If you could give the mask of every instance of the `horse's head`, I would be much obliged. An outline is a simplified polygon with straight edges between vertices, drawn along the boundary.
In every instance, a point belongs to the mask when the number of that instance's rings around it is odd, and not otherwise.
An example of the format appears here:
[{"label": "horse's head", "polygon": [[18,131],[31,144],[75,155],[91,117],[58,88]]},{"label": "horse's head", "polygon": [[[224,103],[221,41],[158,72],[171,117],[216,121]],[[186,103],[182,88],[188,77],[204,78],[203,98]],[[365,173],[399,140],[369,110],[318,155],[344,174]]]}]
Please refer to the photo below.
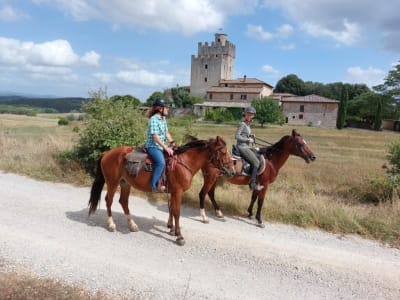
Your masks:
[{"label": "horse's head", "polygon": [[301,135],[294,129],[292,131],[292,135],[290,139],[291,141],[291,154],[298,156],[302,158],[308,163],[315,160],[317,158],[316,157]]},{"label": "horse's head", "polygon": [[232,158],[227,148],[226,143],[222,137],[218,136],[214,139],[210,139],[211,164],[216,168],[220,170],[225,177],[231,177],[235,174],[234,169]]}]

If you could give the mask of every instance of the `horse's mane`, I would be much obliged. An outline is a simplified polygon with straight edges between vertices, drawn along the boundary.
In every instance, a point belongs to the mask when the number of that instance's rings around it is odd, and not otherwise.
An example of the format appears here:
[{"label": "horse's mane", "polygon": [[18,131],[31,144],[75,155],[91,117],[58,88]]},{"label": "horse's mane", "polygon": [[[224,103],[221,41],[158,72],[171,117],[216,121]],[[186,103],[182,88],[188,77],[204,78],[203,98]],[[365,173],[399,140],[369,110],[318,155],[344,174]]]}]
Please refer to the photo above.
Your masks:
[{"label": "horse's mane", "polygon": [[174,153],[179,155],[185,152],[190,149],[195,148],[203,149],[207,148],[210,144],[211,139],[207,140],[201,140],[195,137],[190,135],[186,135],[185,139],[190,141],[185,144],[181,146],[178,146],[175,150],[174,148]]},{"label": "horse's mane", "polygon": [[270,146],[260,148],[259,151],[259,153],[263,154],[267,154],[275,152],[281,150],[285,142],[291,136],[287,135],[285,136],[284,136],[277,142]]}]

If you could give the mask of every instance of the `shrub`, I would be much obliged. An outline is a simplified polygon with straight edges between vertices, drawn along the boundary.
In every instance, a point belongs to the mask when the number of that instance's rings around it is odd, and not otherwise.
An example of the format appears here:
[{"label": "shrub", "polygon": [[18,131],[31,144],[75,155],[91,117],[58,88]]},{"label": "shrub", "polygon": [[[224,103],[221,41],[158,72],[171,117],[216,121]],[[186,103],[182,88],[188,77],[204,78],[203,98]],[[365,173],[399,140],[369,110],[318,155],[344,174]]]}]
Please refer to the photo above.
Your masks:
[{"label": "shrub", "polygon": [[86,113],[87,124],[80,137],[78,144],[74,150],[74,155],[81,163],[89,173],[93,174],[100,154],[105,151],[119,146],[126,145],[137,146],[144,143],[147,123],[147,119],[138,108],[134,107],[133,103],[121,101],[110,101],[101,90],[100,92],[93,93],[92,100],[86,103],[82,106],[82,110]]},{"label": "shrub", "polygon": [[58,125],[63,126],[67,125],[69,124],[69,120],[65,118],[61,118],[60,120],[59,118]]}]

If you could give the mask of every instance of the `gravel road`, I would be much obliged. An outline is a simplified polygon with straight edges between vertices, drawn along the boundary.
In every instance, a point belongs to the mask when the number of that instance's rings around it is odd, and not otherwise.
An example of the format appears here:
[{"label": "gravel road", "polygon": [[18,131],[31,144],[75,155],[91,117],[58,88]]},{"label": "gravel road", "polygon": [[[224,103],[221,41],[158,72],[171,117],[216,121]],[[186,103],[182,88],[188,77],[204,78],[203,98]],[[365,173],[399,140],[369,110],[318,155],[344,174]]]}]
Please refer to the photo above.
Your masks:
[{"label": "gravel road", "polygon": [[96,214],[88,218],[86,209],[90,188],[79,188],[68,185],[36,181],[29,178],[0,172],[0,269],[26,268],[39,276],[63,280],[71,284],[81,284],[92,291],[103,290],[117,295],[147,299],[400,299],[400,250],[383,246],[377,243],[352,236],[340,236],[288,226],[266,223],[265,229],[257,228],[251,220],[239,217],[226,217],[224,222],[210,216],[210,224],[201,224],[198,210],[184,207],[181,216],[182,231],[186,241],[185,247],[176,246],[174,237],[169,235],[166,227],[167,215],[167,204],[130,196],[130,208],[141,231],[134,233],[129,231],[116,196],[113,209],[117,230],[110,233],[106,228],[106,216],[104,199]]}]

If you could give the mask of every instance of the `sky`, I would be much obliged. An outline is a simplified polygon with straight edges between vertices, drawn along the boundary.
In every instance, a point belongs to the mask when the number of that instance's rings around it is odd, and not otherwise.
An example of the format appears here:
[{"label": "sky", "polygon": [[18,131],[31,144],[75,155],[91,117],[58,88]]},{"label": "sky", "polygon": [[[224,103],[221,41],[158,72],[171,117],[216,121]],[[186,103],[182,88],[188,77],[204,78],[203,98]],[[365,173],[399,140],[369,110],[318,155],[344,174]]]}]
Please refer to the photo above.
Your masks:
[{"label": "sky", "polygon": [[197,55],[198,43],[213,42],[217,33],[226,33],[230,42],[236,45],[236,56],[234,64],[234,80],[241,77],[256,78],[274,86],[284,76],[295,74],[304,81],[327,83],[340,82],[365,84],[371,87],[382,83],[390,70],[400,62],[400,0],[371,0],[155,0],[0,0],[0,95],[9,92],[34,95],[64,97],[89,97],[92,92],[103,90],[109,95],[131,95],[144,102],[154,92],[173,87],[190,85],[191,55]]}]

